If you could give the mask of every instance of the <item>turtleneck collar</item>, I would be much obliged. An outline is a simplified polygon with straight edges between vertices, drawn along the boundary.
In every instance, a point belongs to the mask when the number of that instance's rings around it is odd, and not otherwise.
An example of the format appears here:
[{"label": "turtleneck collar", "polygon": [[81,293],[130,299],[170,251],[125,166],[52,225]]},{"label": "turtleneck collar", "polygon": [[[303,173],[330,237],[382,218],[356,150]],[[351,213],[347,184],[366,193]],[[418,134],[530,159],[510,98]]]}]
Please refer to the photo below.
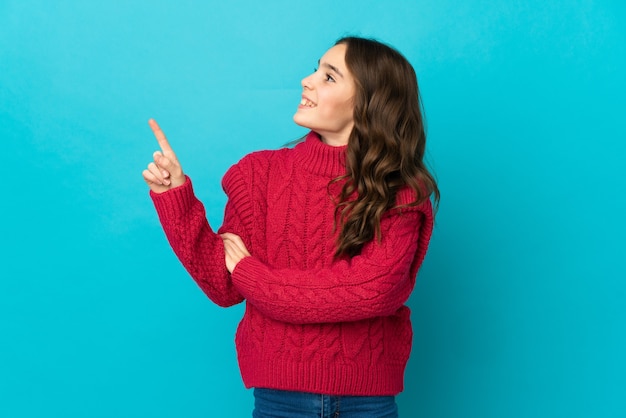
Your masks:
[{"label": "turtleneck collar", "polygon": [[306,170],[323,176],[338,177],[347,173],[345,166],[347,145],[343,146],[332,146],[325,144],[317,133],[310,131],[307,135],[304,141],[298,144],[294,149],[297,162]]}]

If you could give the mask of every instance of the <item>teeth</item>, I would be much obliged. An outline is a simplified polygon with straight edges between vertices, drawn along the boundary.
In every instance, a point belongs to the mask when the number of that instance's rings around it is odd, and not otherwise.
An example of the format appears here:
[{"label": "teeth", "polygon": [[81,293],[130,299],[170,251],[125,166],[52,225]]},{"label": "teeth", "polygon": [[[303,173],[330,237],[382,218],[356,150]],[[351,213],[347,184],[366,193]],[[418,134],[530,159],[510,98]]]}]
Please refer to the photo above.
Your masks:
[{"label": "teeth", "polygon": [[315,104],[312,102],[308,100],[303,98],[300,103],[300,105],[308,107],[315,107]]}]

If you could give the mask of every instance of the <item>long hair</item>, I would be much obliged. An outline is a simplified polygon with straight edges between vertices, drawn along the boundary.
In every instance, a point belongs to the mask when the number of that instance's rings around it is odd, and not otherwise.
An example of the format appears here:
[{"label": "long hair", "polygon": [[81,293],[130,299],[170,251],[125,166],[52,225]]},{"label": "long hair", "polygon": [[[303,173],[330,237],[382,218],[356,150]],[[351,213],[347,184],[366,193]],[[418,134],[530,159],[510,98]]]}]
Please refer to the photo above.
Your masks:
[{"label": "long hair", "polygon": [[424,163],[426,139],[421,101],[415,71],[409,62],[396,50],[375,40],[355,37],[340,38],[336,43],[346,45],[345,64],[355,80],[354,126],[349,138],[346,153],[347,174],[334,181],[345,180],[337,201],[335,217],[340,229],[337,245],[336,256],[359,254],[364,244],[375,238],[380,239],[380,223],[385,212],[396,207],[396,193],[406,185],[414,191],[415,201],[409,205],[418,205],[433,196],[435,205],[439,200],[439,191],[435,180]]}]

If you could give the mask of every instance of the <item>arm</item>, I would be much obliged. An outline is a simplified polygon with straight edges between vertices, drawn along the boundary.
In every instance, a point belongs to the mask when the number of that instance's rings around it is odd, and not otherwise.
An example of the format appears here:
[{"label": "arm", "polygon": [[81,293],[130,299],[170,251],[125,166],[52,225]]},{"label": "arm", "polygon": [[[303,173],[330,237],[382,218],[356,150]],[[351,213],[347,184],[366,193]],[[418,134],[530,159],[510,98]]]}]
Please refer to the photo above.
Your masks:
[{"label": "arm", "polygon": [[295,323],[314,323],[355,321],[372,317],[392,315],[406,302],[414,286],[416,273],[425,255],[433,225],[430,201],[416,208],[410,208],[388,215],[381,224],[382,238],[380,243],[374,240],[366,245],[361,254],[352,258],[336,261],[326,268],[309,270],[285,269],[274,269],[252,256],[243,256],[233,269],[232,278],[234,285],[247,300],[266,315],[280,321]]},{"label": "arm", "polygon": [[[160,220],[168,240],[177,257],[194,280],[207,296],[215,303],[220,306],[227,307],[241,302],[243,298],[238,291],[234,288],[225,264],[224,245],[220,236],[214,232],[207,220],[204,207],[194,194],[191,180],[187,178],[186,182],[182,186],[170,190],[165,193],[157,194],[151,191],[151,195]],[[236,216],[225,215],[225,219],[229,220],[230,224],[225,223],[222,227],[245,235],[245,231],[238,225]],[[232,210],[227,202],[226,211],[227,215]]]},{"label": "arm", "polygon": [[[220,236],[214,233],[207,220],[204,207],[200,201],[195,197],[190,179],[184,175],[180,164],[166,137],[154,120],[150,120],[150,125],[162,151],[154,152],[154,160],[143,173],[144,179],[150,188],[150,193],[166,236],[176,255],[195,281],[211,300],[221,306],[228,306],[241,302],[244,298],[234,289],[224,262],[224,248]],[[233,214],[235,210],[227,203],[224,227],[246,236],[244,229]]]}]

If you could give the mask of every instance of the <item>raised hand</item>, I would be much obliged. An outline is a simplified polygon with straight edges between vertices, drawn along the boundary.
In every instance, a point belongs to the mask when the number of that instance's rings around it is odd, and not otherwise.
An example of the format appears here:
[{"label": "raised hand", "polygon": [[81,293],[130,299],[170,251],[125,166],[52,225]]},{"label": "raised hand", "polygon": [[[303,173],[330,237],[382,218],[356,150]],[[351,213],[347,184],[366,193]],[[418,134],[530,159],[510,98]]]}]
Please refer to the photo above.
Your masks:
[{"label": "raised hand", "polygon": [[159,151],[154,152],[153,156],[153,160],[143,172],[142,175],[151,190],[156,193],[161,193],[184,184],[185,178],[182,168],[176,156],[162,130],[154,119],[150,119],[149,124],[155,136],[160,147]]},{"label": "raised hand", "polygon": [[240,260],[250,255],[242,239],[238,235],[231,233],[220,234],[223,240],[225,252],[225,257],[226,267],[231,274]]}]

